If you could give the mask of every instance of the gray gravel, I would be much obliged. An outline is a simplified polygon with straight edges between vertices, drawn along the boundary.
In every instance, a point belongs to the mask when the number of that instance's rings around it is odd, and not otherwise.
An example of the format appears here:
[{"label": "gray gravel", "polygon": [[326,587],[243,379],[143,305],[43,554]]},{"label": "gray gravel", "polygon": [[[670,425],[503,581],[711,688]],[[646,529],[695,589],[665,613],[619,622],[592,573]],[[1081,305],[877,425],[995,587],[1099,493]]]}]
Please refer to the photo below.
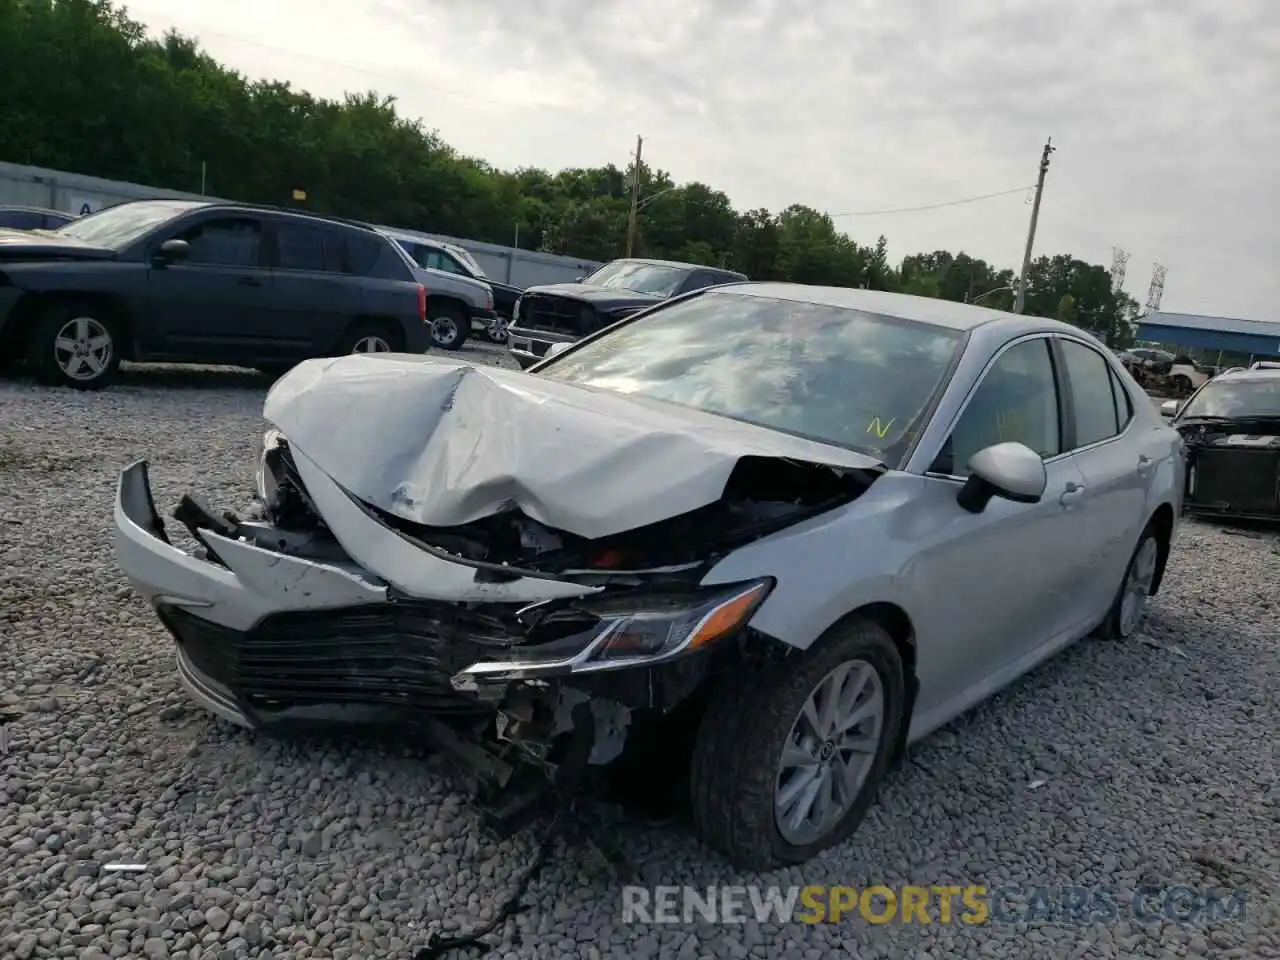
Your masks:
[{"label": "gray gravel", "polygon": [[[225,507],[242,506],[251,485],[265,381],[249,373],[156,367],[130,369],[119,386],[95,396],[43,389],[23,380],[0,381],[0,713],[10,713],[8,756],[0,756],[0,957],[408,957],[432,930],[483,920],[531,856],[536,835],[494,845],[477,837],[459,773],[425,753],[376,745],[278,741],[241,732],[190,707],[174,676],[170,640],[115,568],[109,545],[110,505],[118,469],[136,457],[149,456],[162,512],[188,488]],[[833,925],[623,925],[619,884],[582,848],[561,849],[529,891],[535,909],[506,924],[497,957],[893,957],[1280,957],[1280,796],[1273,748],[1280,728],[1277,612],[1280,548],[1274,535],[1186,524],[1163,592],[1139,642],[1084,641],[915,750],[853,841],[805,868],[756,877],[735,873],[691,841],[683,827],[627,827],[624,846],[649,883],[1092,885],[1113,885],[1121,902],[1140,884],[1246,887],[1246,918],[1205,925],[1162,923],[870,926],[859,920]],[[112,861],[148,863],[142,876],[100,871]]]}]

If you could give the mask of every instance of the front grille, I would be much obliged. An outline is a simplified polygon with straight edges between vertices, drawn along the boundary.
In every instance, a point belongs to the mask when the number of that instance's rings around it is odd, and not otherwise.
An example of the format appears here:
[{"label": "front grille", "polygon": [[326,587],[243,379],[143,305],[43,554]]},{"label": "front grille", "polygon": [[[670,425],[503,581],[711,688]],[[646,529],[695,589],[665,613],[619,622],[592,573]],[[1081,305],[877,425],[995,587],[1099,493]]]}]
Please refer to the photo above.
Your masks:
[{"label": "front grille", "polygon": [[1280,451],[1209,448],[1197,450],[1194,462],[1194,489],[1189,492],[1188,501],[1193,504],[1222,509],[1226,512],[1264,514],[1280,512]]},{"label": "front grille", "polygon": [[267,618],[246,634],[228,630],[171,607],[159,613],[192,664],[231,692],[254,713],[275,713],[293,707],[335,704],[378,707],[395,707],[438,714],[463,714],[483,710],[476,701],[454,692],[449,677],[487,652],[511,646],[518,638],[496,618],[446,604],[409,602],[334,610],[279,614]]},{"label": "front grille", "polygon": [[515,322],[519,327],[582,336],[592,333],[597,325],[596,313],[591,306],[581,301],[555,296],[536,294],[526,294],[521,300],[520,315]]}]

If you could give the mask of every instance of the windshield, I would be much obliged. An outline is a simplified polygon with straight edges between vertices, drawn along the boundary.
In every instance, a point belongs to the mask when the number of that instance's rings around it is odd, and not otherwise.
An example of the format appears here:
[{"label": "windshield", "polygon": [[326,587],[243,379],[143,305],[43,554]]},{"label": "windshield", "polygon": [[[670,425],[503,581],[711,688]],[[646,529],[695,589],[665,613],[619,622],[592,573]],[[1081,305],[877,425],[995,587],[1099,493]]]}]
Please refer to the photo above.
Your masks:
[{"label": "windshield", "polygon": [[902,457],[964,340],[960,331],[822,305],[716,291],[658,310],[550,361],[539,376],[626,394],[638,394],[869,454],[893,466]]},{"label": "windshield", "polygon": [[1210,381],[1188,403],[1180,415],[1182,419],[1204,417],[1242,418],[1259,417],[1280,417],[1280,378]]},{"label": "windshield", "polygon": [[467,268],[475,278],[485,279],[486,275],[484,271],[469,251],[463,248],[455,246],[450,246],[446,248]]},{"label": "windshield", "polygon": [[582,281],[587,284],[632,291],[667,298],[673,295],[690,272],[689,268],[631,260],[618,260],[605,265]]},{"label": "windshield", "polygon": [[54,232],[102,247],[116,249],[125,247],[155,227],[179,215],[205,205],[202,201],[158,200],[125,203],[92,213],[61,226]]}]

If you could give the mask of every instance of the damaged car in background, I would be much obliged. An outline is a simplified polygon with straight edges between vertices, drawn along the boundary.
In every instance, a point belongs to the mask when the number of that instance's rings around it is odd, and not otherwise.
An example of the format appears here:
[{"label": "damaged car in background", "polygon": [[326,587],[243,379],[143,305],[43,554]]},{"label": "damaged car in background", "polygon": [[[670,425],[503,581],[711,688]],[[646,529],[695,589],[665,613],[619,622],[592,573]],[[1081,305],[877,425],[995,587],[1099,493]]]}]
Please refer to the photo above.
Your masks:
[{"label": "damaged car in background", "polygon": [[1196,515],[1248,520],[1280,520],[1280,369],[1255,366],[1247,370],[1228,371],[1207,383],[1184,403],[1165,401],[1161,411],[1172,417],[1170,425],[1180,432],[1187,449],[1186,512]]},{"label": "damaged car in background", "polygon": [[388,354],[302,362],[267,395],[256,516],[235,517],[185,495],[173,515],[198,546],[180,549],[154,508],[145,460],[123,470],[114,511],[117,562],[176,639],[178,674],[195,699],[231,723],[277,730],[300,724],[393,725],[451,749],[482,775],[490,808],[510,812],[579,756],[584,769],[606,770],[645,750],[658,770],[680,770],[699,836],[734,862],[751,867],[803,861],[853,833],[890,765],[914,742],[1089,631],[1116,638],[1132,635],[1160,582],[1182,501],[1182,445],[1124,369],[1094,338],[1062,323],[936,300],[869,291],[761,283],[718,286],[669,302],[572,345],[524,373],[474,365],[462,360]]}]

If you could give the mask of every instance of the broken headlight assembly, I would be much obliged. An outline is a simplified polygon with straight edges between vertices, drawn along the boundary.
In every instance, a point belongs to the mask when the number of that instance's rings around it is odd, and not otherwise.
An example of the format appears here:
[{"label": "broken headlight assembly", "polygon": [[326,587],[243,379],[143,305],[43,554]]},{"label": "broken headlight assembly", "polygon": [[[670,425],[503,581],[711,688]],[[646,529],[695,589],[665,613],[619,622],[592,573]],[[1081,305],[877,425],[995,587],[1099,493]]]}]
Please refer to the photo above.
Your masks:
[{"label": "broken headlight assembly", "polygon": [[457,690],[474,691],[481,683],[494,683],[651,666],[691,653],[736,633],[749,622],[774,585],[773,579],[765,579],[682,594],[657,594],[578,601],[539,620],[539,628],[560,627],[560,638],[531,647],[513,648],[510,658],[478,662],[455,674],[451,681]]},{"label": "broken headlight assembly", "polygon": [[272,428],[264,434],[262,448],[256,468],[255,483],[257,497],[268,511],[277,503],[279,492],[278,468],[283,436],[279,430]]}]

